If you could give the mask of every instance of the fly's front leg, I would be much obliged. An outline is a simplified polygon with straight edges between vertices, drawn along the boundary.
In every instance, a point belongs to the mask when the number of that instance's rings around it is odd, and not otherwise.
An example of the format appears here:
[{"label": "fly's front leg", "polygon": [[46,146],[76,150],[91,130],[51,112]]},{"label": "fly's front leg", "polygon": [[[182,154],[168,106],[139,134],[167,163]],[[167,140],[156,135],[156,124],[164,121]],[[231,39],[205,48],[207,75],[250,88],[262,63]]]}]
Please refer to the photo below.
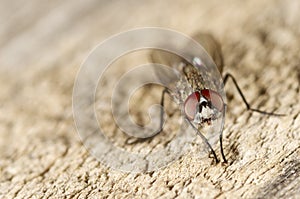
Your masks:
[{"label": "fly's front leg", "polygon": [[225,121],[225,116],[226,104],[224,104],[223,115],[222,128],[221,126],[222,131],[221,131],[219,136],[220,146],[221,155],[223,159],[224,163],[227,163],[227,159],[226,159],[223,148],[223,129]]},{"label": "fly's front leg", "polygon": [[170,92],[169,89],[165,88],[164,89],[162,93],[160,105],[161,105],[160,118],[160,127],[157,133],[159,133],[163,130],[164,118],[164,106],[165,94],[169,94],[170,96]]},{"label": "fly's front leg", "polygon": [[170,90],[166,88],[164,88],[164,90],[162,92],[160,104],[161,105],[160,114],[160,121],[159,128],[156,133],[152,136],[145,138],[135,138],[134,140],[131,138],[129,138],[126,142],[126,144],[134,144],[140,142],[148,141],[152,139],[159,133],[163,130],[164,118],[164,113],[165,95],[168,94],[170,95]]},{"label": "fly's front leg", "polygon": [[208,147],[210,151],[213,155],[216,162],[217,163],[219,163],[219,159],[218,159],[216,154],[210,143],[208,141],[206,137],[196,128],[188,118],[185,119],[188,121],[188,122],[196,132],[202,139]]}]

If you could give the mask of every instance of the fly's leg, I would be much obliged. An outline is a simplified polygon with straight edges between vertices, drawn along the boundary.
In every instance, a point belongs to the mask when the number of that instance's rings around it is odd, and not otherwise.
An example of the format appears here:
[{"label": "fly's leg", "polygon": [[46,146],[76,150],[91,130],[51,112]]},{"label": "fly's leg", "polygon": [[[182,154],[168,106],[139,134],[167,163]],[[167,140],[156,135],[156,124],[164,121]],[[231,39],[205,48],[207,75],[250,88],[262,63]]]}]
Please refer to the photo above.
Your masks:
[{"label": "fly's leg", "polygon": [[227,73],[224,78],[223,81],[224,86],[230,77],[233,82],[237,90],[243,101],[246,106],[247,110],[254,111],[252,112],[257,112],[263,114],[277,116],[283,116],[286,114],[279,114],[272,112],[268,112],[257,109],[251,108],[250,104],[247,101],[240,88],[237,83],[237,82],[233,76],[231,74]]},{"label": "fly's leg", "polygon": [[[222,139],[223,140],[222,136],[223,134],[223,130],[220,132],[219,138],[220,144],[220,149],[221,153],[224,163],[227,163],[227,160],[224,153],[223,148],[223,143]],[[222,121],[223,119],[222,124],[221,130],[222,129],[223,129],[225,120],[225,116],[226,104],[224,104],[223,114]]]},{"label": "fly's leg", "polygon": [[219,163],[219,159],[218,159],[216,154],[212,147],[205,136],[196,128],[188,118],[186,118],[186,119],[193,128],[202,139],[209,148],[211,153],[212,153],[215,159],[216,163]]},{"label": "fly's leg", "polygon": [[161,105],[160,119],[160,123],[159,132],[158,130],[157,134],[161,132],[163,130],[164,118],[164,106],[165,94],[169,94],[170,96],[170,92],[169,89],[165,88],[164,89],[162,93],[160,105]]},{"label": "fly's leg", "polygon": [[[243,101],[246,106],[247,110],[254,111],[252,112],[257,112],[263,114],[275,116],[284,116],[284,114],[279,114],[271,112],[268,112],[257,109],[251,108],[250,104],[247,101],[245,97],[237,83],[237,82],[233,76],[233,75],[230,74],[228,72],[224,77],[223,82],[224,86],[226,84],[228,79],[231,78],[237,90]],[[219,139],[220,143],[221,154],[225,164],[227,161],[224,154],[223,150],[222,133],[221,131]],[[224,114],[223,119],[225,116]],[[224,112],[223,115],[225,112],[224,110]],[[224,122],[223,123],[224,125]]]},{"label": "fly's leg", "polygon": [[170,90],[166,88],[164,88],[164,90],[162,92],[160,104],[161,105],[160,116],[160,122],[158,131],[152,136],[145,138],[137,138],[133,140],[131,139],[127,139],[126,144],[135,144],[135,143],[147,141],[152,139],[159,133],[163,130],[164,118],[164,108],[165,94],[169,94],[170,96]]}]

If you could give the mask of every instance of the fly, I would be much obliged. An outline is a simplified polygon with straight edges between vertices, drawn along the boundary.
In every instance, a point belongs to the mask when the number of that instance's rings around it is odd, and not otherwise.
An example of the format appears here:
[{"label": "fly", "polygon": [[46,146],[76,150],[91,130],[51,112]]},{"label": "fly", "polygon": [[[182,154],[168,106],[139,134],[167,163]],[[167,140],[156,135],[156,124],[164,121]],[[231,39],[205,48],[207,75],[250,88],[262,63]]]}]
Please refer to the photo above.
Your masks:
[{"label": "fly", "polygon": [[[153,63],[157,63],[169,66],[175,69],[179,74],[179,78],[169,82],[170,84],[174,84],[173,89],[165,88],[162,93],[161,102],[161,106],[164,107],[165,94],[169,94],[175,102],[181,106],[183,115],[186,120],[207,145],[217,164],[219,161],[215,151],[205,135],[202,133],[202,129],[213,125],[214,123],[219,122],[220,128],[217,132],[213,132],[219,134],[220,151],[224,163],[228,163],[223,150],[223,140],[222,135],[226,111],[225,94],[219,92],[230,78],[232,80],[247,109],[248,110],[269,115],[282,116],[282,114],[278,114],[257,109],[253,109],[247,101],[243,94],[234,77],[227,72],[221,80],[214,72],[222,74],[223,68],[223,58],[220,45],[211,34],[198,33],[192,38],[197,42],[202,45],[213,61],[216,66],[211,66],[210,63],[197,56],[191,56],[191,60],[186,60],[174,54],[164,51],[155,50],[151,54],[151,59]],[[167,78],[168,73],[163,70],[155,71],[157,77],[163,81]],[[161,108],[160,129],[159,133],[163,128],[163,120],[164,112]],[[217,66],[218,71],[212,71]],[[188,43],[185,48],[188,50]]]}]

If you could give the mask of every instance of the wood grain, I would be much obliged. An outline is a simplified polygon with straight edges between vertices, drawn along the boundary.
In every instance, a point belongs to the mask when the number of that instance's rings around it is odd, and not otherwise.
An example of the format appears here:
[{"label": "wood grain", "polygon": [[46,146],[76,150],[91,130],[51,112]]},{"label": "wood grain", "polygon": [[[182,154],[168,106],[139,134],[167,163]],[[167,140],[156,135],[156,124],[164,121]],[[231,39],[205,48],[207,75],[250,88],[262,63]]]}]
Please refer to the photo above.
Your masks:
[{"label": "wood grain", "polygon": [[[185,198],[298,198],[300,194],[300,99],[299,90],[300,58],[299,54],[300,38],[299,12],[300,4],[297,0],[240,1],[236,0],[216,1],[117,1],[108,2],[91,0],[85,1],[59,1],[43,2],[34,0],[29,2],[1,1],[0,14],[0,94],[0,198]],[[214,164],[212,159],[198,154],[197,146],[188,154],[167,167],[151,173],[126,173],[108,168],[97,161],[83,146],[77,134],[72,115],[72,89],[75,78],[81,64],[91,50],[99,43],[111,35],[133,28],[146,26],[156,26],[174,29],[191,36],[199,30],[212,33],[221,43],[224,54],[224,72],[228,71],[235,75],[247,98],[252,105],[261,109],[285,113],[286,117],[270,117],[246,111],[231,82],[226,89],[228,98],[228,109],[224,133],[224,150],[229,160],[228,164]],[[149,98],[138,106],[146,108],[152,97],[159,99],[161,89],[153,90]],[[178,115],[169,113],[169,127],[164,130],[168,137]],[[103,124],[108,133],[115,133],[116,126],[110,120],[103,120]],[[162,137],[140,146],[149,148],[165,139]],[[115,69],[111,74],[121,72]]]}]

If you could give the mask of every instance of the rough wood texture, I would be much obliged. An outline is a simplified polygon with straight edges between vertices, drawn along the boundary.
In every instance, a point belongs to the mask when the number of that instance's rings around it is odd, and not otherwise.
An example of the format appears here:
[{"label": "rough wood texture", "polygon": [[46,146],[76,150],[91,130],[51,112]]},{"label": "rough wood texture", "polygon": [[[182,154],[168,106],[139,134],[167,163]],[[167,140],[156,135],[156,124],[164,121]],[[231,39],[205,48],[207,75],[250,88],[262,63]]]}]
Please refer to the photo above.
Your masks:
[{"label": "rough wood texture", "polygon": [[[206,1],[143,1],[103,2],[94,0],[82,1],[56,1],[42,2],[35,0],[20,2],[2,1],[0,11],[0,103],[0,198],[82,198],[86,197],[131,198],[287,198],[300,198],[300,106],[299,102],[300,64],[299,48],[300,44],[300,4],[299,0],[275,1],[240,1],[236,0],[220,1],[216,0]],[[190,35],[199,30],[211,32],[219,39],[223,49],[225,61],[225,70],[234,74],[252,105],[259,108],[287,114],[287,117],[270,117],[246,111],[231,83],[227,90],[229,107],[224,132],[224,144],[229,163],[215,165],[209,157],[199,157],[195,151],[185,156],[166,168],[147,174],[129,174],[107,168],[94,159],[82,145],[74,127],[72,112],[72,89],[74,80],[81,63],[93,47],[108,36],[128,29],[143,26],[158,26],[174,29]],[[114,129],[113,124],[106,124],[108,129]],[[154,94],[159,96],[159,90]]]}]

